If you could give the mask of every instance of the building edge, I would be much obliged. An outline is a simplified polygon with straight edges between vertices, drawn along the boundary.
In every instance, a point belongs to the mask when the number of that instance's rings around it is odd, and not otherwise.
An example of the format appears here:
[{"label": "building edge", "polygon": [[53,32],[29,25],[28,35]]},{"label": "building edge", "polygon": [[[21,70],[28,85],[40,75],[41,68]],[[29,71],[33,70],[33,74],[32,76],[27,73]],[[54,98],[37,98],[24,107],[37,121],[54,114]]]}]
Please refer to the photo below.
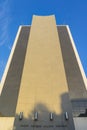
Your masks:
[{"label": "building edge", "polygon": [[70,37],[70,41],[71,41],[74,52],[76,57],[79,68],[81,72],[82,77],[87,91],[87,79],[82,65],[78,52],[76,48],[75,43],[72,36],[69,26],[70,25],[66,25],[67,30]]},{"label": "building edge", "polygon": [[8,71],[8,70],[10,66],[11,62],[15,49],[19,35],[21,30],[22,26],[19,26],[16,37],[13,44],[9,57],[4,71],[1,81],[0,86],[0,96],[4,85],[4,84]]}]

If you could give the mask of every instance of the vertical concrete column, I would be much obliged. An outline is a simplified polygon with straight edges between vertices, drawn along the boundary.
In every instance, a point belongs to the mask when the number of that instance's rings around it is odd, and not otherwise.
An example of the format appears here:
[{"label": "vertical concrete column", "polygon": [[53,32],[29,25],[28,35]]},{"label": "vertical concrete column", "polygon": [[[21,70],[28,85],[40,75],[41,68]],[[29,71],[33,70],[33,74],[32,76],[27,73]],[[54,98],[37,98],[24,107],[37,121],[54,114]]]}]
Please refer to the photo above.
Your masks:
[{"label": "vertical concrete column", "polygon": [[[34,16],[33,19],[31,27],[30,35],[29,39],[28,44],[25,61],[24,66],[21,83],[20,85],[20,89],[17,106],[16,111],[16,113],[18,116],[20,112],[23,112],[23,122],[22,121],[20,126],[18,122],[14,124],[19,130],[22,124],[23,123],[28,121],[28,125],[30,126],[34,124],[35,125],[39,124],[43,127],[44,125],[51,124],[49,120],[49,115],[50,113],[54,113],[55,117],[55,122],[53,123],[56,127],[58,120],[62,120],[61,116],[66,110],[70,109],[69,104],[69,99],[67,95],[68,95],[68,89],[65,72],[63,62],[59,38],[56,26],[55,17],[53,16],[42,17],[38,16]],[[37,111],[38,113],[38,121],[36,122],[33,121],[33,116]],[[66,107],[62,108],[64,103],[66,103]],[[30,127],[30,130],[34,128]],[[62,124],[61,122],[61,126],[62,128]]]}]

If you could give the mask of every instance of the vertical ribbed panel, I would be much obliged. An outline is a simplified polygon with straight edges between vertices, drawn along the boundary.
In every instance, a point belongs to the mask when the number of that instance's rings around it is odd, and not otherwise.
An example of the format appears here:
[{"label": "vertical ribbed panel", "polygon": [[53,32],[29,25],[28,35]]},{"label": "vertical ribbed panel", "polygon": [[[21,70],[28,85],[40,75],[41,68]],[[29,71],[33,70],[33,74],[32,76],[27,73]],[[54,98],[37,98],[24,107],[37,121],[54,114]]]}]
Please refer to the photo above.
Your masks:
[{"label": "vertical ribbed panel", "polygon": [[30,27],[25,27],[27,26],[23,27],[22,27],[18,38],[17,41],[17,42],[14,52],[10,65],[8,69],[8,71],[4,84],[2,92],[0,98],[0,112],[1,116],[13,116],[15,115],[15,111],[17,103],[18,96],[20,85],[22,73],[25,57],[27,45],[28,40],[29,36]]},{"label": "vertical ribbed panel", "polygon": [[83,79],[80,68],[79,67],[75,54],[69,34],[66,26],[58,26],[57,28],[58,30],[60,42],[62,52],[64,65],[66,74],[67,84],[68,82],[69,94],[71,99],[82,99],[87,98],[87,93],[85,85]]}]

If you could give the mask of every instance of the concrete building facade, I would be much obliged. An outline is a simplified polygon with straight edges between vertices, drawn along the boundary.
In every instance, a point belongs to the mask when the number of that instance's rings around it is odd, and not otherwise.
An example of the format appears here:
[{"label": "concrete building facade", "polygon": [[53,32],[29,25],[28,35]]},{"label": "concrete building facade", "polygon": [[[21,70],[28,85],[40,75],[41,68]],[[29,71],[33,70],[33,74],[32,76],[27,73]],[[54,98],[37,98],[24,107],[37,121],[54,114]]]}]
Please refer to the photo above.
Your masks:
[{"label": "concrete building facade", "polygon": [[[54,16],[33,16],[32,25],[30,26],[20,26],[7,64],[5,71],[2,78],[1,84],[1,88],[0,93],[1,93],[0,100],[0,130],[4,129],[5,130],[10,130],[8,129],[15,130],[45,130],[43,129],[50,130],[82,130],[82,128],[85,130],[87,129],[86,121],[85,123],[84,120],[87,120],[87,92],[86,77],[82,67],[81,62],[79,57],[73,40],[68,26],[56,25],[56,21]],[[79,127],[80,124],[83,127]]]}]

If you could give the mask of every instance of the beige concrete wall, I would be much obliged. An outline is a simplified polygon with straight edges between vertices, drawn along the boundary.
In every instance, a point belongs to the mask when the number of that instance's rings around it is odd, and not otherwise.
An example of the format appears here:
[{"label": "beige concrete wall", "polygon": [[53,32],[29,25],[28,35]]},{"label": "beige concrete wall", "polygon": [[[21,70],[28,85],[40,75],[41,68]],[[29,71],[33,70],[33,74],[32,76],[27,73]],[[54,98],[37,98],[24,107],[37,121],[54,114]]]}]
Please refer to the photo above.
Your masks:
[{"label": "beige concrete wall", "polygon": [[0,130],[13,130],[14,117],[0,117]]},{"label": "beige concrete wall", "polygon": [[[65,121],[63,125],[63,113],[72,107],[67,107],[70,105],[69,101],[68,92],[68,88],[65,73],[62,57],[61,49],[60,47],[60,43],[56,26],[55,17],[53,16],[42,17],[38,16],[34,16],[33,19],[30,33],[30,37],[28,43],[28,44],[25,61],[24,66],[21,83],[17,106],[16,111],[16,115],[19,115],[20,112],[23,112],[23,116],[24,118],[22,122],[18,121],[18,116],[16,116],[15,120],[14,125],[16,128],[16,130],[21,129],[22,126],[26,127],[26,123],[28,125],[27,128],[29,130],[28,126],[31,125],[30,130],[31,128],[33,130],[32,125],[41,125],[41,127],[45,125],[47,125],[47,127],[53,123],[49,121],[49,113],[52,112],[55,114],[55,119],[54,123],[56,128],[59,122],[59,127],[64,127],[65,123]],[[33,119],[35,111],[37,111],[39,115],[39,121],[37,122],[33,122]],[[65,100],[66,106],[63,103]],[[72,121],[71,121],[71,125],[73,125]],[[73,130],[75,129],[71,127],[70,127]],[[50,127],[46,129],[51,129]],[[72,120],[72,116],[71,118],[70,120]],[[65,109],[62,108],[65,107]]]},{"label": "beige concrete wall", "polygon": [[[17,108],[16,111],[18,115],[20,111],[23,111],[26,118],[29,114],[30,114],[35,105],[40,104],[40,103],[45,105],[50,111],[54,111],[55,113],[60,114],[61,112],[61,105],[60,107],[61,102],[61,98],[60,98],[62,94],[68,92],[68,91],[65,74],[62,58],[60,45],[56,27],[55,19],[54,16],[44,17],[40,17],[34,16],[33,19],[30,36],[29,42],[28,44],[26,57],[24,67],[21,83],[21,87],[18,100]],[[55,107],[50,107],[53,105]],[[26,104],[26,108],[25,106]]]}]

